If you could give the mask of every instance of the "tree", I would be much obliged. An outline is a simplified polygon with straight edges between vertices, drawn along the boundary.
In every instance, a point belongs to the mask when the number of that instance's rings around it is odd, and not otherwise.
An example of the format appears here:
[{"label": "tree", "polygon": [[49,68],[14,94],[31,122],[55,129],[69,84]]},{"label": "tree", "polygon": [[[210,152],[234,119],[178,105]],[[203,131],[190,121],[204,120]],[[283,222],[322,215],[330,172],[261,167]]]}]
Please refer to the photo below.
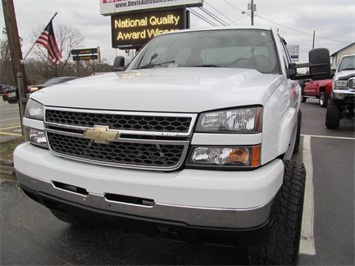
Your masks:
[{"label": "tree", "polygon": [[8,84],[13,85],[16,83],[15,78],[15,76],[13,72],[13,68],[11,66],[11,58],[8,40],[7,39],[7,33],[5,28],[3,28],[2,33],[2,38],[0,42],[0,83]]},{"label": "tree", "polygon": [[[78,30],[65,25],[58,25],[57,29],[54,29],[57,42],[63,55],[60,65],[57,65],[49,61],[48,62],[48,57],[47,50],[38,44],[34,49],[33,53],[36,54],[40,61],[44,63],[43,68],[44,66],[43,72],[47,79],[53,76],[58,76],[63,75],[67,72],[67,68],[69,68],[72,74],[72,68],[69,64],[69,60],[71,56],[70,51],[75,48],[79,47],[83,42],[85,38]],[[32,33],[32,37],[33,43],[35,42],[42,32],[44,30],[40,29]]]}]

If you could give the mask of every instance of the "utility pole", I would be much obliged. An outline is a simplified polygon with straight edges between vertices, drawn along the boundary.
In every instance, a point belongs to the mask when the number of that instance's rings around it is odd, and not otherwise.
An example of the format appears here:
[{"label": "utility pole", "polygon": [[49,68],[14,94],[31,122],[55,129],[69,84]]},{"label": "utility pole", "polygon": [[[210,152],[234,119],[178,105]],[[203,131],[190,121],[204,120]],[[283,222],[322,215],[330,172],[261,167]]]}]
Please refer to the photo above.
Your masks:
[{"label": "utility pole", "polygon": [[315,47],[315,30],[313,33],[313,40],[312,49],[316,48]]},{"label": "utility pole", "polygon": [[[2,0],[3,12],[7,35],[10,51],[12,66],[16,82],[17,80],[17,86],[18,90],[20,115],[21,127],[23,130],[22,120],[24,112],[25,107],[26,99],[25,91],[27,87],[27,80],[26,78],[24,64],[23,64],[21,48],[20,43],[20,38],[18,32],[17,24],[13,0]],[[22,78],[17,78],[19,74]]]},{"label": "utility pole", "polygon": [[251,0],[251,25],[254,25],[254,4],[253,0]]},{"label": "utility pole", "polygon": [[248,4],[248,10],[251,10],[251,24],[253,27],[254,23],[254,13],[256,10],[256,4],[254,4],[254,0],[251,0],[251,3]]}]

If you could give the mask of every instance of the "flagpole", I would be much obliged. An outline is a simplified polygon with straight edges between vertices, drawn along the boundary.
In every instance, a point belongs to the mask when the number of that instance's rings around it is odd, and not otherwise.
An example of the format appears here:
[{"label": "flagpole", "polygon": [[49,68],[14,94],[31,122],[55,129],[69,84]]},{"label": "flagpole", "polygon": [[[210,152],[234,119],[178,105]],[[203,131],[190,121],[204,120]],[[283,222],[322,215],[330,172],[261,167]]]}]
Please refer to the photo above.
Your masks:
[{"label": "flagpole", "polygon": [[[27,57],[35,45],[37,40],[36,40],[32,46],[23,59],[23,61],[25,61]],[[56,16],[58,13],[59,12],[55,12],[55,13],[52,18],[51,18],[49,22],[45,28],[46,30],[47,27],[52,21]]]}]

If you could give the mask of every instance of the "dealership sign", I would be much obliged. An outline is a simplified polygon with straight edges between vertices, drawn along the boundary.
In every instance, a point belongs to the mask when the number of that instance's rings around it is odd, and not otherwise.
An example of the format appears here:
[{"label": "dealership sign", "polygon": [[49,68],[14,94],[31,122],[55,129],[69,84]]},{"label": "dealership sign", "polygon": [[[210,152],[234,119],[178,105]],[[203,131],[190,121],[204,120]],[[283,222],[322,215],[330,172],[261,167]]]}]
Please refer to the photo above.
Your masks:
[{"label": "dealership sign", "polygon": [[135,11],[151,9],[172,8],[180,7],[203,6],[203,0],[100,0],[100,11],[101,15],[110,15],[118,13],[130,12]]},{"label": "dealership sign", "polygon": [[112,47],[124,49],[133,48],[140,48],[150,39],[162,33],[188,28],[187,22],[188,22],[186,10],[183,8],[181,9],[156,11],[141,13],[137,13],[121,15],[115,15],[111,16],[112,34]]},{"label": "dealership sign", "polygon": [[71,50],[71,54],[73,57],[73,61],[92,60],[101,59],[99,58],[100,54],[100,50],[98,46],[97,48],[93,48],[75,49]]},{"label": "dealership sign", "polygon": [[299,60],[299,45],[287,45],[287,48],[292,61],[293,62],[298,62]]}]

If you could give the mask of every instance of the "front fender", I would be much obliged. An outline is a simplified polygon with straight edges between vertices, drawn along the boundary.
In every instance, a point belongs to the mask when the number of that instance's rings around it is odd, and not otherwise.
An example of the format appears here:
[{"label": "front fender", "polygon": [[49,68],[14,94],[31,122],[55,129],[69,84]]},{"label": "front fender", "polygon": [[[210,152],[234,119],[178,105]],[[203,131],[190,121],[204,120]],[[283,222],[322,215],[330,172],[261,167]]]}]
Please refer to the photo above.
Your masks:
[{"label": "front fender", "polygon": [[290,108],[281,123],[281,125],[279,130],[278,151],[278,155],[285,154],[285,158],[290,156],[292,153],[296,136],[297,126],[297,110],[294,108]]}]

